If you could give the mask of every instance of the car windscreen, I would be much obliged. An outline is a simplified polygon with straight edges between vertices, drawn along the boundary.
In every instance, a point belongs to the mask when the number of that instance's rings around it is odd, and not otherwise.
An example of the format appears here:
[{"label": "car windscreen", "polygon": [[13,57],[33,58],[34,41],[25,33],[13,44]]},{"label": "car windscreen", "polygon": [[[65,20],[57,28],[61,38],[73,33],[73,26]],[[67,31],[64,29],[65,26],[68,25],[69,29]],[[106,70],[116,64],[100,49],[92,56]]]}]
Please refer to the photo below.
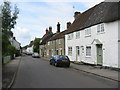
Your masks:
[{"label": "car windscreen", "polygon": [[62,56],[62,55],[58,57],[61,59],[68,59],[68,57],[66,56]]}]

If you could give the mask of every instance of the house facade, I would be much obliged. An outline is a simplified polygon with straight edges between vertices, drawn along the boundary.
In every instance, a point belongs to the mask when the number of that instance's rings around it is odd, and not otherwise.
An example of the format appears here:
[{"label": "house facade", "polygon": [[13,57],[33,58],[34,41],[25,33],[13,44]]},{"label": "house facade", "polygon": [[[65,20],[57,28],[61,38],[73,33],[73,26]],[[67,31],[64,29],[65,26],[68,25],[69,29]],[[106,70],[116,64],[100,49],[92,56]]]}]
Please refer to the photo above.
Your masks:
[{"label": "house facade", "polygon": [[120,35],[118,35],[120,31],[119,28],[120,18],[118,14],[118,8],[120,5],[120,3],[114,2],[103,2],[99,4],[82,13],[80,13],[74,21],[71,26],[68,30],[71,31],[65,35],[65,48],[66,54],[70,59],[72,61],[84,62],[85,63],[93,64],[105,66],[112,67],[120,68],[119,64],[118,66],[120,51],[120,37],[117,37]]},{"label": "house facade", "polygon": [[[60,24],[58,21],[56,33],[53,34],[49,36],[50,35],[46,36],[44,35],[40,44],[40,48],[39,46],[40,50],[40,54],[42,54],[40,56],[44,57],[49,58],[54,55],[65,55],[65,33],[69,32],[68,31],[68,30],[63,30],[65,31],[60,32]],[[69,21],[67,24],[67,29],[68,29],[68,28],[71,24]],[[51,29],[49,28],[50,31],[52,31],[52,27]],[[46,37],[46,41],[45,39]],[[43,43],[44,42],[46,43]]]},{"label": "house facade", "polygon": [[11,37],[9,40],[11,44],[12,45],[18,50],[20,50],[20,46],[21,44],[14,38],[16,37]]},{"label": "house facade", "polygon": [[48,29],[46,29],[46,33],[45,33],[40,42],[39,49],[39,54],[41,57],[45,57],[46,58],[50,56],[47,54],[48,49],[47,51],[48,44],[48,40],[54,35],[52,31],[52,27],[49,27],[49,31]]},{"label": "house facade", "polygon": [[26,50],[27,54],[32,54],[33,52],[33,44],[32,46],[28,46]]}]

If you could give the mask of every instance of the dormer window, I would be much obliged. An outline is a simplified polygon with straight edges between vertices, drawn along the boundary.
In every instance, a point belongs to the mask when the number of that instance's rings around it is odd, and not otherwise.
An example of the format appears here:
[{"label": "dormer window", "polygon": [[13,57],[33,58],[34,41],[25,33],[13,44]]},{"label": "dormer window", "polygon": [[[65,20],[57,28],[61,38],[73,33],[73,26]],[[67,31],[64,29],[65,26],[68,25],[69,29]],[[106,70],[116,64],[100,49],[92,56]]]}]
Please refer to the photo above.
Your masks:
[{"label": "dormer window", "polygon": [[103,32],[104,32],[104,24],[102,23],[103,24],[99,24],[97,27],[97,31],[98,33]]}]

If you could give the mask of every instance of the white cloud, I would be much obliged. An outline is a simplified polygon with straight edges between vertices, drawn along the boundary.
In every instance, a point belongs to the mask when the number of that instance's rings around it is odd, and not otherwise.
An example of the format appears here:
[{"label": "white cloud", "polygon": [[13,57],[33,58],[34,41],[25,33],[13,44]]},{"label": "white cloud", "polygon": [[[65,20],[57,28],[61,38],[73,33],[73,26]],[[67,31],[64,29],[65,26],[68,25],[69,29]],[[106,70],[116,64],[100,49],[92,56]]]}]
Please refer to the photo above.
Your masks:
[{"label": "white cloud", "polygon": [[31,39],[30,31],[28,29],[20,27],[17,27],[17,28],[13,30],[14,35],[18,41],[23,45],[21,46],[28,44],[28,43]]}]

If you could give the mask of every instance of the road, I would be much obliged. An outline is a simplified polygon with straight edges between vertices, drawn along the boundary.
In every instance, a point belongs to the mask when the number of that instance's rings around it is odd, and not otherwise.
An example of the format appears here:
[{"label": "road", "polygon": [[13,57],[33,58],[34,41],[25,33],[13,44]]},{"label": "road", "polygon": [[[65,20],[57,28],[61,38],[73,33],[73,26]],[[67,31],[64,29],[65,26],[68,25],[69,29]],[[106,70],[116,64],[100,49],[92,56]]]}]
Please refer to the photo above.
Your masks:
[{"label": "road", "polygon": [[14,83],[12,88],[116,88],[118,87],[118,83],[114,81],[110,80],[94,75],[77,70],[73,69],[71,65],[70,68],[64,67],[57,67],[50,65],[49,66],[49,62],[40,58],[33,58],[30,56],[23,56],[21,60],[17,75],[17,76]]}]

